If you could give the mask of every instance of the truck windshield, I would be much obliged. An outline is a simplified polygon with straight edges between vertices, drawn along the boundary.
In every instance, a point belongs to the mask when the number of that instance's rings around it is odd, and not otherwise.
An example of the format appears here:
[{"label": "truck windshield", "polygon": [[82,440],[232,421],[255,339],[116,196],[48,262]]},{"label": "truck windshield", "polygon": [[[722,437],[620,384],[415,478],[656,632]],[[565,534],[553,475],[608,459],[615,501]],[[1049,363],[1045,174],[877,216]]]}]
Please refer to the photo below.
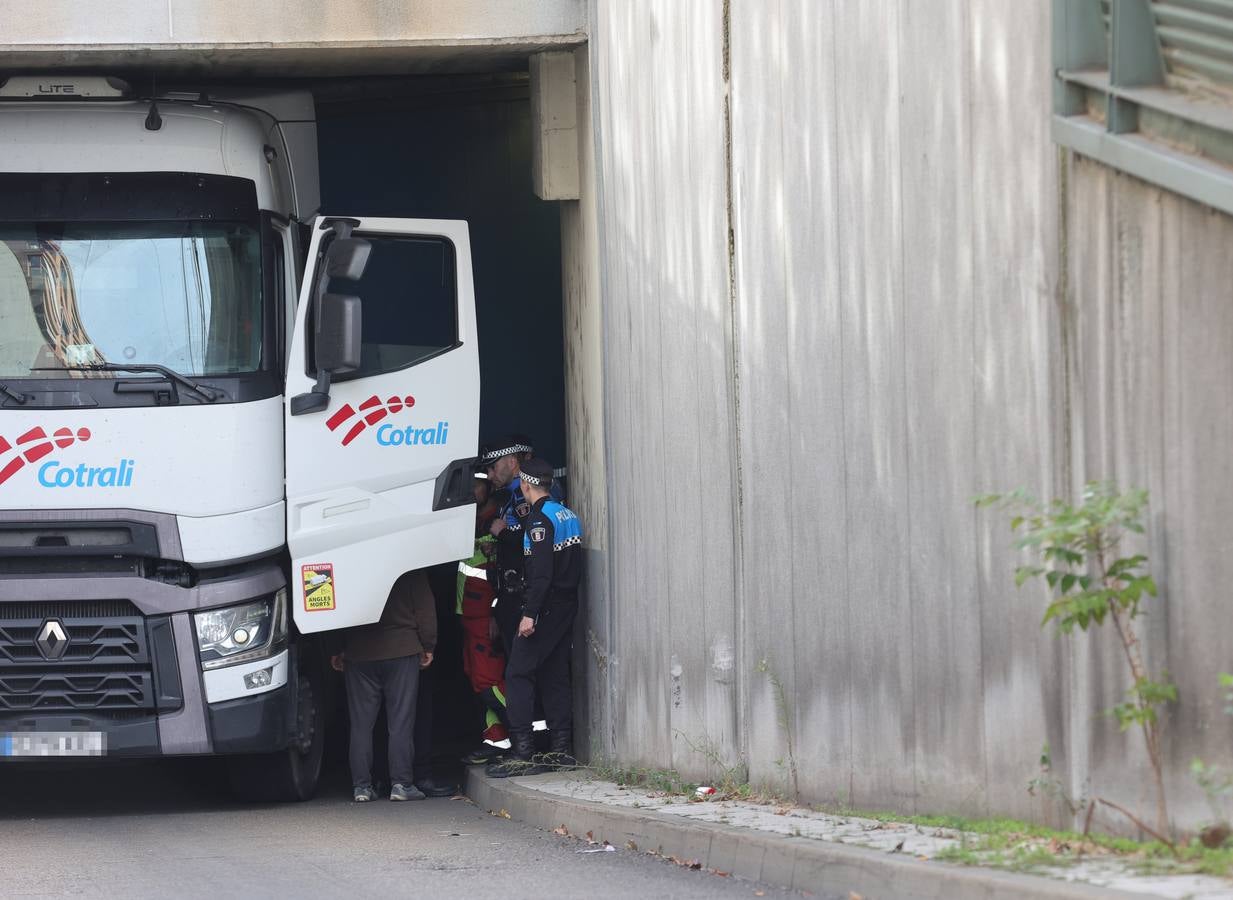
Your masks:
[{"label": "truck windshield", "polygon": [[118,377],[115,371],[80,369],[103,364],[162,365],[184,375],[204,376],[249,373],[262,368],[261,249],[258,229],[249,225],[208,222],[172,222],[105,224],[75,223],[22,225],[0,224],[0,379],[55,378],[47,369],[66,368],[65,377]]}]

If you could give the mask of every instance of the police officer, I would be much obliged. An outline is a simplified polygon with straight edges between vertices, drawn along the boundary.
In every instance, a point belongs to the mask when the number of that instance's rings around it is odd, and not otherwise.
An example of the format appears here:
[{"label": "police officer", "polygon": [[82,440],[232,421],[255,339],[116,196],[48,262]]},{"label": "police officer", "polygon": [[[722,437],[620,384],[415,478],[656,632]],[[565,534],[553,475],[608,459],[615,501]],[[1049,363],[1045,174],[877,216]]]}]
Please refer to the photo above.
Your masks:
[{"label": "police officer", "polygon": [[572,629],[577,609],[577,595],[581,574],[581,523],[574,513],[549,495],[553,480],[552,466],[534,458],[521,463],[521,487],[530,508],[522,523],[525,581],[524,603],[506,671],[506,690],[512,755],[505,761],[488,766],[487,773],[494,777],[541,773],[552,767],[531,763],[534,750],[532,726],[536,688],[541,696],[551,738],[549,762],[572,766],[572,695],[570,672]]},{"label": "police officer", "polygon": [[521,492],[520,463],[530,455],[530,442],[517,435],[507,435],[485,445],[480,456],[480,469],[486,473],[500,510],[490,526],[490,533],[496,540],[496,563],[494,570],[497,598],[493,611],[507,660],[517,631],[517,621],[523,598],[523,576],[520,509],[524,513],[530,510]]},{"label": "police officer", "polygon": [[[522,491],[521,464],[532,455],[532,443],[525,435],[511,434],[489,443],[480,455],[480,466],[486,473],[493,490],[503,497],[499,514],[491,525],[490,532],[497,540],[497,600],[494,613],[508,660],[517,633],[518,621],[523,600],[523,520],[531,508]],[[560,499],[560,492],[554,487],[553,499]]]}]

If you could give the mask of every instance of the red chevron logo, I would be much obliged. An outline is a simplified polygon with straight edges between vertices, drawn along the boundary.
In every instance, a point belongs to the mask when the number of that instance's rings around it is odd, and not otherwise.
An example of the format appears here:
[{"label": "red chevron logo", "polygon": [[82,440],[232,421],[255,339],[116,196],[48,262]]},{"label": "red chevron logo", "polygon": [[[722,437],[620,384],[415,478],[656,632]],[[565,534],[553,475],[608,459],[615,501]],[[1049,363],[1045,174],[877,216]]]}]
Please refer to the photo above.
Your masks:
[{"label": "red chevron logo", "polygon": [[345,425],[351,423],[349,428],[344,432],[341,441],[342,446],[347,446],[368,427],[377,423],[389,416],[413,408],[416,402],[414,396],[392,397],[384,401],[374,394],[359,405],[358,410],[349,403],[345,404],[325,422],[331,432],[337,431]]},{"label": "red chevron logo", "polygon": [[[75,431],[66,427],[58,428],[49,436],[41,426],[36,426],[18,437],[14,443],[0,435],[0,484],[5,483],[28,464],[32,464],[57,449],[64,449],[75,443],[88,441],[92,435],[88,428],[80,428]],[[9,456],[11,450],[13,455]]]}]

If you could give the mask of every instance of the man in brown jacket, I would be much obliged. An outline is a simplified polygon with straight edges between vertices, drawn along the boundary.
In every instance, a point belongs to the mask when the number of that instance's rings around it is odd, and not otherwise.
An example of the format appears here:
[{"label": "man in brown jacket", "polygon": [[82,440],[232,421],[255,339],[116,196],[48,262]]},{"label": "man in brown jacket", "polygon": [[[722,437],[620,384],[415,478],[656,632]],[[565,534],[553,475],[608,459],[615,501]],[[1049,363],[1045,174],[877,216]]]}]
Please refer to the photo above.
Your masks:
[{"label": "man in brown jacket", "polygon": [[402,574],[392,589],[379,622],[347,630],[343,658],[334,664],[343,666],[350,721],[350,745],[349,758],[355,802],[376,800],[372,777],[374,727],[384,698],[388,725],[388,759],[392,785],[390,799],[396,801],[425,799],[413,783],[414,727],[419,670],[431,665],[437,637],[435,602],[424,570]]}]

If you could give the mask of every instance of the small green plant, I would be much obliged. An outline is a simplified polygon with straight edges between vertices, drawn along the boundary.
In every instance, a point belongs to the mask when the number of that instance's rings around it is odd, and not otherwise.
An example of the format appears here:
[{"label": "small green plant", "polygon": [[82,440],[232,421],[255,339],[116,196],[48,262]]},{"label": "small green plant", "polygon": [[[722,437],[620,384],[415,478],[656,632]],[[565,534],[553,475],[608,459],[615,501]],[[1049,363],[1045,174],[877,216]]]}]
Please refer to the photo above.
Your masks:
[{"label": "small green plant", "polygon": [[1031,579],[1044,578],[1051,595],[1041,626],[1052,622],[1064,636],[1112,621],[1123,652],[1132,685],[1124,700],[1109,710],[1124,731],[1137,726],[1143,737],[1155,785],[1157,832],[1167,835],[1169,823],[1163,768],[1159,709],[1179,697],[1166,672],[1154,677],[1145,664],[1136,625],[1146,599],[1157,597],[1157,588],[1149,570],[1145,554],[1122,555],[1121,543],[1126,533],[1143,534],[1142,518],[1149,498],[1145,490],[1120,491],[1112,482],[1089,482],[1078,505],[1058,499],[1043,503],[1021,490],[977,498],[978,507],[996,506],[1012,512],[1010,523],[1017,548],[1031,552],[1033,563],[1017,567],[1014,580],[1019,587]]},{"label": "small green plant", "polygon": [[1077,802],[1071,798],[1060,781],[1053,776],[1050,744],[1046,743],[1042,747],[1039,762],[1040,774],[1028,782],[1027,791],[1030,796],[1055,801],[1062,804],[1073,818],[1086,804],[1082,799]]},{"label": "small green plant", "polygon": [[1216,822],[1227,820],[1225,805],[1228,799],[1233,796],[1233,774],[1218,766],[1206,764],[1201,758],[1194,758],[1191,764],[1191,772],[1197,784],[1203,789]]},{"label": "small green plant", "polygon": [[[1191,764],[1191,775],[1205,794],[1213,816],[1212,821],[1200,832],[1200,840],[1207,849],[1219,849],[1227,843],[1233,828],[1230,824],[1230,800],[1233,796],[1233,773],[1221,766],[1207,764],[1203,759],[1195,757]],[[1218,677],[1220,688],[1224,691],[1225,713],[1233,717],[1233,674],[1221,673]]]},{"label": "small green plant", "polygon": [[697,785],[686,780],[676,770],[645,767],[623,767],[602,764],[597,766],[579,767],[574,771],[588,773],[592,777],[612,782],[622,787],[639,787],[655,793],[667,795],[685,795],[693,793]]},{"label": "small green plant", "polygon": [[800,800],[798,770],[794,746],[794,739],[792,723],[792,710],[789,705],[783,683],[772,669],[767,659],[762,658],[756,666],[756,671],[767,676],[774,690],[778,721],[785,735],[787,753],[785,759],[776,760],[777,766],[787,771],[787,781],[790,788],[793,802]]},{"label": "small green plant", "polygon": [[715,788],[717,797],[723,799],[751,799],[754,794],[750,785],[745,776],[745,765],[743,759],[739,760],[733,765],[727,765],[722,750],[710,737],[696,739],[676,728],[673,732],[692,752],[706,758],[711,771],[711,787]]}]

